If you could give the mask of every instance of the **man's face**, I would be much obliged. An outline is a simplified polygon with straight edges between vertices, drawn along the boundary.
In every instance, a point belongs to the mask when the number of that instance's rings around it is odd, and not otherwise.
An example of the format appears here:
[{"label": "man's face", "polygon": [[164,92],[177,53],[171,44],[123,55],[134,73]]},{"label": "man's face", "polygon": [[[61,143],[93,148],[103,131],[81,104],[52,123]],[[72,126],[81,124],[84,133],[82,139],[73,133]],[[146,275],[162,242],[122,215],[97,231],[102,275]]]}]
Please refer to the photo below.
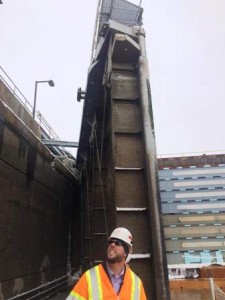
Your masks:
[{"label": "man's face", "polygon": [[117,263],[121,262],[126,259],[126,254],[124,248],[122,244],[119,240],[114,239],[110,239],[108,242],[107,255],[107,261],[110,263]]}]

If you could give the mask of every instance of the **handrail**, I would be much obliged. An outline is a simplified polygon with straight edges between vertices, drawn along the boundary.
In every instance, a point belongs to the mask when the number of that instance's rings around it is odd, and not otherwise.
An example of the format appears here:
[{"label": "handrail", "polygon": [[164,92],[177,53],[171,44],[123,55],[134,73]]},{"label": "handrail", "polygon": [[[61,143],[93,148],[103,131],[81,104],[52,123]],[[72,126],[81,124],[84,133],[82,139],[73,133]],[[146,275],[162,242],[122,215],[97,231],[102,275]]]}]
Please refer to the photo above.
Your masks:
[{"label": "handrail", "polygon": [[33,108],[33,107],[23,94],[16,85],[7,74],[0,65],[0,78],[4,83],[10,90],[17,99],[26,109],[31,115]]},{"label": "handrail", "polygon": [[[33,107],[27,99],[8,75],[0,65],[0,78],[3,82],[9,89],[16,98],[23,106],[32,117]],[[51,138],[60,140],[60,139],[56,133],[49,124],[40,112],[38,110],[37,114],[38,120],[39,118],[39,123],[40,127],[47,130],[47,132],[45,133],[49,134],[50,139]]]},{"label": "handrail", "polygon": [[[52,281],[44,283],[39,286],[27,291],[20,294],[18,294],[10,298],[8,298],[8,300],[25,299],[39,299],[43,294],[47,296],[49,291],[56,288],[55,293],[57,293],[58,286],[61,286],[68,287],[68,283],[70,279],[70,276],[67,274],[63,276]],[[59,288],[58,290],[62,290],[62,288]]]},{"label": "handrail", "polygon": [[60,140],[60,139],[56,133],[52,128],[47,121],[40,112],[41,111],[37,111],[37,117],[39,120],[40,126],[45,128],[48,131],[46,132],[49,136],[51,140],[52,139]]}]

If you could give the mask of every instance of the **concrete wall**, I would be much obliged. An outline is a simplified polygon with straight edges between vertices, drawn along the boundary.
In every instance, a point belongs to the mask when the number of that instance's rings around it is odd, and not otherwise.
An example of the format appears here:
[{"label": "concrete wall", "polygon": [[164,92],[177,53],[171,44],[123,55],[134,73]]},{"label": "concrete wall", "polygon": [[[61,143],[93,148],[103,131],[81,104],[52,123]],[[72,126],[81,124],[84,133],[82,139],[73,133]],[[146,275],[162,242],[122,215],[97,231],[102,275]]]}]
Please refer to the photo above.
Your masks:
[{"label": "concrete wall", "polygon": [[64,165],[57,161],[51,153],[32,132],[4,103],[0,101],[0,225],[0,299],[7,299],[18,293],[30,290],[42,284],[67,274],[68,242],[70,225],[72,229],[73,268],[79,268],[79,233],[79,200],[77,196],[78,187],[75,178]]},{"label": "concrete wall", "polygon": [[38,123],[33,119],[32,115],[28,111],[22,104],[15,96],[9,88],[3,83],[1,79],[0,80],[0,98],[6,105],[10,107],[13,112],[33,131],[40,139],[41,135],[41,132]]}]

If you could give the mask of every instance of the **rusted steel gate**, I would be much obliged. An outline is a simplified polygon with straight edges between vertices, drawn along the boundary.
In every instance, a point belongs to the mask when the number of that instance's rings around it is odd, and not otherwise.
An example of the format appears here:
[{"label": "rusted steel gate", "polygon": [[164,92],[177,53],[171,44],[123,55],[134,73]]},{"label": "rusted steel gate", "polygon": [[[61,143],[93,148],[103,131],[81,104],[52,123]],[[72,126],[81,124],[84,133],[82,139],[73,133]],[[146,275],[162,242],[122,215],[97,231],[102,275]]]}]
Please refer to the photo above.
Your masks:
[{"label": "rusted steel gate", "polygon": [[167,267],[161,218],[160,197],[158,185],[154,130],[148,71],[148,64],[145,52],[145,32],[140,26],[128,27],[113,21],[103,25],[100,35],[102,39],[99,47],[96,51],[88,76],[88,80],[85,97],[81,132],[77,160],[77,168],[82,171],[83,234],[82,257],[84,270],[104,259],[106,250],[106,241],[112,229],[117,226],[127,227],[132,232],[134,239],[134,249],[130,265],[142,279],[149,299],[161,300],[170,299],[168,284]]}]

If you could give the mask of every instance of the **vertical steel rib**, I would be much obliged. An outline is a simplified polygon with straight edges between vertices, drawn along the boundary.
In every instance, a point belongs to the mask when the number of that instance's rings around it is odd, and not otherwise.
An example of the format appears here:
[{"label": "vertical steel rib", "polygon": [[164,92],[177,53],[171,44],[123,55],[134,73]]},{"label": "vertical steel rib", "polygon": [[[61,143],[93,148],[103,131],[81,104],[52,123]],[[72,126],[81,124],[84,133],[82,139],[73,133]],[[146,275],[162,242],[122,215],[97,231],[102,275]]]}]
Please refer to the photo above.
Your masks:
[{"label": "vertical steel rib", "polygon": [[158,180],[158,175],[157,160],[153,118],[150,85],[148,66],[148,62],[145,51],[145,38],[143,29],[141,29],[139,36],[139,44],[141,47],[141,55],[139,58],[139,75],[140,85],[141,103],[143,123],[144,142],[145,152],[147,180],[149,198],[149,210],[152,235],[153,259],[155,277],[156,299],[161,300],[166,300],[170,299],[169,290],[168,275],[166,259],[166,254],[164,242],[164,238],[161,215],[160,196],[160,192]]}]

